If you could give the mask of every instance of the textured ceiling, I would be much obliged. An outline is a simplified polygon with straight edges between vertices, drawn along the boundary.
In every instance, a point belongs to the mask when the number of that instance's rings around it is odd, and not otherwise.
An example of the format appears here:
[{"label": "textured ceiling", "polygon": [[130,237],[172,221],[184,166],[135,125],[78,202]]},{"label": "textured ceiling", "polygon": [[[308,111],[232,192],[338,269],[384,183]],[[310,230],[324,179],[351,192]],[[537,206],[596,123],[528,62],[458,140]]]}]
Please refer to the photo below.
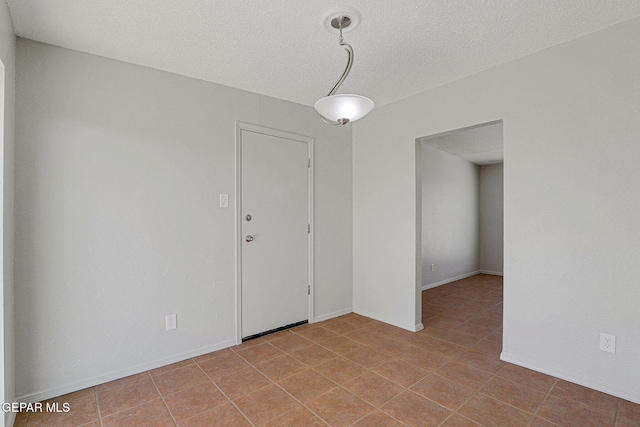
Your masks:
[{"label": "textured ceiling", "polygon": [[[321,24],[322,16],[337,5],[333,0],[214,0],[8,0],[16,34],[21,37],[176,73],[308,105],[326,94],[342,72],[347,55],[338,45],[336,36],[327,32]],[[351,75],[339,91],[369,96],[380,106],[635,17],[640,16],[640,0],[487,0],[465,1],[437,0],[350,0],[343,5],[357,8],[362,13],[362,22],[356,30],[344,35],[355,51],[355,62]]]},{"label": "textured ceiling", "polygon": [[457,130],[452,131],[437,135],[421,138],[420,142],[424,144],[464,159],[478,165],[485,165],[499,163],[503,162],[503,127],[502,122],[494,122],[490,123]]}]

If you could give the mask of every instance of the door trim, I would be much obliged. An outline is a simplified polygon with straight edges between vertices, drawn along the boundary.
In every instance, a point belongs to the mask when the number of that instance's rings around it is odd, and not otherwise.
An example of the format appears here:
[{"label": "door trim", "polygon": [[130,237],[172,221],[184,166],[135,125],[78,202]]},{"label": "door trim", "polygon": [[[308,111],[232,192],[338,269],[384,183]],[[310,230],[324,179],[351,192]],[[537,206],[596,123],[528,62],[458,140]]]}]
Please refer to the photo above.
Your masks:
[{"label": "door trim", "polygon": [[308,308],[308,323],[314,323],[314,215],[314,138],[265,127],[244,122],[236,121],[235,132],[235,261],[236,270],[235,274],[236,302],[235,306],[236,314],[236,345],[242,344],[242,218],[242,130],[301,142],[307,144],[309,164],[308,172],[307,207],[308,222],[310,226],[307,245],[308,251],[308,268],[307,277],[309,289]]}]

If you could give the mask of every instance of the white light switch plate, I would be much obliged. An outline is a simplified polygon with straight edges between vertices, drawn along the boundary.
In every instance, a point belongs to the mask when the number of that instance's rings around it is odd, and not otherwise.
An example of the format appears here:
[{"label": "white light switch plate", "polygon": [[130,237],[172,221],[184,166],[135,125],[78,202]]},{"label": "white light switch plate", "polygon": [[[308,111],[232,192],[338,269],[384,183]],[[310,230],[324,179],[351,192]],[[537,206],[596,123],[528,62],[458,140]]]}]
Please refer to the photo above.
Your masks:
[{"label": "white light switch plate", "polygon": [[220,194],[220,207],[223,208],[228,208],[229,204],[229,195],[227,194]]}]

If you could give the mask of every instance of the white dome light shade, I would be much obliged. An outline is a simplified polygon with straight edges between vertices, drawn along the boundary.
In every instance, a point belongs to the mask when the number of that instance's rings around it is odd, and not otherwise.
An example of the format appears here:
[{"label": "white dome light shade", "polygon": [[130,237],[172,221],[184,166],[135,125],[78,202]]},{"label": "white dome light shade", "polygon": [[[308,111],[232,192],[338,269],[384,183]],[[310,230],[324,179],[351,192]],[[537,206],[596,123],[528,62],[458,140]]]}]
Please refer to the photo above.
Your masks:
[{"label": "white dome light shade", "polygon": [[367,115],[374,108],[374,102],[370,99],[363,96],[351,94],[339,94],[325,97],[318,100],[314,105],[315,110],[329,121],[341,124],[355,121]]}]

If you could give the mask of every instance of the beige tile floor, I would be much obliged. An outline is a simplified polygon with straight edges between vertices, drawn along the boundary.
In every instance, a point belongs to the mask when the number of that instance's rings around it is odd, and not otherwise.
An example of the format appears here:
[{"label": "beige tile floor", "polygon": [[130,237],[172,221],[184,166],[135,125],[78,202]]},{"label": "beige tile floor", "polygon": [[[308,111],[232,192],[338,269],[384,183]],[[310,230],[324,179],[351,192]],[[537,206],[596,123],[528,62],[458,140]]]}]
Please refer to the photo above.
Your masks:
[{"label": "beige tile floor", "polygon": [[247,342],[241,345],[59,397],[54,401],[71,403],[71,412],[64,414],[19,414],[15,426],[209,426],[438,426],[455,427],[478,426],[496,427],[527,426],[625,427],[640,426],[640,405],[635,404],[539,373],[500,361],[502,305],[502,279],[494,276],[478,275],[423,292],[423,332],[412,333],[354,314],[311,325],[307,325]]}]

